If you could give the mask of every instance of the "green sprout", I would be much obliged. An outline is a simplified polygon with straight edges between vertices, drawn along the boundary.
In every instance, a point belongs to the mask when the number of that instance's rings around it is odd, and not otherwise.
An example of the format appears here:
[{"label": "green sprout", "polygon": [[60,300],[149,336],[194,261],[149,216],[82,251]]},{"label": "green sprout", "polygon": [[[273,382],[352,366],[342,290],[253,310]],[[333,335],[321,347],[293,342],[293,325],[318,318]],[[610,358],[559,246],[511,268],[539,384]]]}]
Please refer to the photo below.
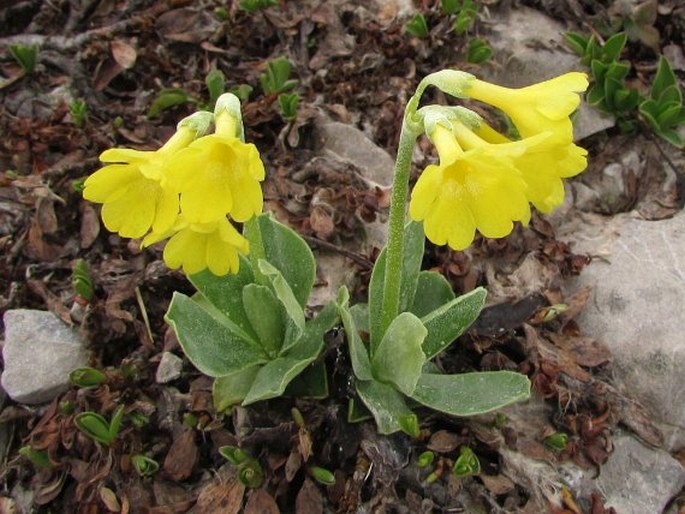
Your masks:
[{"label": "green sprout", "polygon": [[683,139],[677,131],[678,127],[685,123],[685,109],[682,92],[678,85],[677,79],[668,60],[661,55],[656,75],[650,90],[649,97],[639,104],[640,113],[654,133],[671,144],[681,149],[684,145]]},{"label": "green sprout", "polygon": [[548,447],[556,451],[562,451],[566,449],[568,440],[568,435],[562,432],[558,432],[546,437],[544,440],[544,444]]},{"label": "green sprout", "polygon": [[23,456],[30,460],[35,467],[40,468],[48,469],[54,466],[53,465],[49,458],[47,450],[37,450],[27,444],[19,449],[18,453]]},{"label": "green sprout", "polygon": [[419,38],[427,38],[429,35],[429,31],[426,20],[423,14],[417,13],[410,19],[406,26],[406,31],[412,35]]},{"label": "green sprout", "polygon": [[289,94],[281,94],[278,96],[278,100],[281,111],[283,118],[287,121],[293,121],[296,117],[300,99],[299,93],[291,93]]},{"label": "green sprout", "polygon": [[467,53],[467,61],[473,64],[480,64],[488,60],[492,55],[492,48],[482,39],[477,37],[470,40]]},{"label": "green sprout", "polygon": [[253,87],[247,84],[239,84],[241,85],[236,85],[229,88],[229,92],[233,94],[242,102],[246,102],[249,98],[253,90]]},{"label": "green sprout", "polygon": [[12,44],[9,48],[10,53],[15,60],[20,66],[25,74],[32,74],[35,70],[38,59],[39,49],[38,45]]},{"label": "green sprout", "polygon": [[453,29],[456,35],[459,35],[464,33],[471,28],[477,16],[478,8],[477,4],[472,0],[464,0],[458,11],[456,19],[454,23]]},{"label": "green sprout", "polygon": [[121,405],[115,409],[110,422],[99,414],[89,411],[84,412],[79,414],[75,417],[74,422],[79,430],[87,436],[107,446],[111,445],[118,435],[124,412],[124,406]]},{"label": "green sprout", "polygon": [[104,382],[106,379],[106,375],[100,370],[90,367],[83,367],[73,370],[69,375],[69,381],[74,385],[81,388],[89,388],[97,386]]},{"label": "green sprout", "polygon": [[88,108],[87,104],[84,100],[80,99],[73,99],[69,104],[69,109],[73,123],[80,128],[84,126],[88,119]]},{"label": "green sprout", "polygon": [[205,83],[209,93],[209,103],[207,106],[207,110],[213,110],[217,100],[221,95],[225,93],[225,75],[219,69],[214,69],[209,72],[205,78]]},{"label": "green sprout", "polygon": [[297,84],[297,80],[289,79],[292,67],[291,63],[283,56],[268,62],[266,70],[259,78],[262,89],[265,95],[271,95],[285,93],[293,89]]},{"label": "green sprout", "polygon": [[239,8],[249,13],[253,13],[266,8],[272,6],[278,5],[278,0],[240,0],[239,4]]},{"label": "green sprout", "polygon": [[433,462],[435,458],[435,453],[432,451],[424,451],[418,456],[417,461],[417,466],[420,468],[424,468],[430,466]]},{"label": "green sprout", "polygon": [[330,486],[335,485],[336,481],[334,474],[330,471],[324,468],[316,466],[310,466],[307,470],[312,477],[320,484],[326,486]]},{"label": "green sprout", "polygon": [[460,449],[460,454],[453,467],[453,472],[455,476],[462,478],[479,474],[481,469],[480,463],[477,457],[471,448],[465,446]]},{"label": "green sprout", "polygon": [[151,458],[141,454],[136,454],[131,457],[131,461],[137,473],[142,477],[148,477],[153,475],[159,470],[159,466],[158,462]]},{"label": "green sprout", "polygon": [[239,448],[231,446],[224,446],[219,448],[219,453],[231,464],[237,468],[237,474],[241,483],[247,487],[252,488],[260,488],[264,480],[264,475],[261,467],[258,461],[248,453]]},{"label": "green sprout", "polygon": [[148,110],[147,117],[149,118],[153,118],[157,116],[162,112],[171,108],[189,103],[195,103],[195,101],[188,93],[185,89],[179,88],[167,88],[160,91]]},{"label": "green sprout", "polygon": [[75,294],[78,298],[82,298],[86,302],[90,302],[93,296],[93,285],[87,263],[84,259],[77,259],[74,265],[74,268],[72,272],[72,286]]}]

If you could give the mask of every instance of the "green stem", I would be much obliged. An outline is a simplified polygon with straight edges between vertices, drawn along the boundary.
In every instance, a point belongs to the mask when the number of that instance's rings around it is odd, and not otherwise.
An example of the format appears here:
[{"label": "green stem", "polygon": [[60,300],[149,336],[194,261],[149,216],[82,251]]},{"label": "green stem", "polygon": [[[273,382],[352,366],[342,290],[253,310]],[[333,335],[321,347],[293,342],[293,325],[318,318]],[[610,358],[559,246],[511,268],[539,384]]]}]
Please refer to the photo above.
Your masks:
[{"label": "green stem", "polygon": [[403,121],[395,166],[389,216],[388,241],[386,251],[386,263],[384,279],[382,308],[379,341],[395,317],[399,314],[402,266],[403,262],[405,214],[413,150],[416,140],[421,132],[421,126],[413,118],[423,89],[419,88],[408,104]]},{"label": "green stem", "polygon": [[249,258],[252,265],[255,280],[258,284],[265,285],[269,282],[267,280],[260,270],[258,264],[260,259],[266,260],[266,257],[258,216],[253,217],[244,224],[244,234],[250,245]]}]

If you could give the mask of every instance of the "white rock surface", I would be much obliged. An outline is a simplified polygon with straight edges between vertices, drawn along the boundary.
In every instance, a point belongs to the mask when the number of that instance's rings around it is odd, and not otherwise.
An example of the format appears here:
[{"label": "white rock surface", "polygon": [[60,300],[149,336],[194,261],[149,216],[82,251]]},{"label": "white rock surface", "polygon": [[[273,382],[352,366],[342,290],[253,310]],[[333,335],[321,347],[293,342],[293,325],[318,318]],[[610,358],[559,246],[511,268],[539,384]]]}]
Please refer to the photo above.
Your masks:
[{"label": "white rock surface", "polygon": [[666,451],[647,448],[632,437],[625,435],[619,435],[613,438],[614,450],[607,462],[602,466],[600,474],[596,481],[597,488],[605,497],[605,506],[614,508],[619,514],[631,514],[662,513],[669,502],[677,495],[685,484],[685,468]]},{"label": "white rock surface", "polygon": [[1,380],[3,388],[12,399],[18,402],[28,404],[37,404],[49,402],[69,387],[68,375],[72,370],[87,365],[87,353],[83,342],[76,331],[70,328],[51,312],[25,309],[7,310],[4,315],[5,339],[3,346],[4,369]]},{"label": "white rock surface", "polygon": [[180,377],[182,372],[183,362],[181,358],[170,352],[163,352],[162,356],[157,369],[155,378],[157,383],[168,383]]},{"label": "white rock surface", "polygon": [[573,243],[574,251],[597,256],[569,286],[570,291],[585,286],[592,286],[592,293],[578,321],[583,332],[607,344],[613,355],[612,367],[617,385],[629,396],[635,398],[654,414],[654,420],[664,432],[666,448],[670,450],[685,446],[685,326],[685,212],[681,212],[671,219],[656,221],[645,221],[630,213],[608,218],[585,215],[567,236]]}]

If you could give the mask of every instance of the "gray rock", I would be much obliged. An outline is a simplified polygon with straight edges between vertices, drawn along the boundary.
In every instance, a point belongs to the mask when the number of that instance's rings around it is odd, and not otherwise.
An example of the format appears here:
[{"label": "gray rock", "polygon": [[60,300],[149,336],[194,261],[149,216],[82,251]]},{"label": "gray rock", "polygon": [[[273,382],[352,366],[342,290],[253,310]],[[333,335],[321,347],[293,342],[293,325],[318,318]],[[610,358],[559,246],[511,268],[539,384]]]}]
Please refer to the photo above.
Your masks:
[{"label": "gray rock", "polygon": [[351,125],[320,118],[315,123],[316,134],[322,153],[331,152],[337,156],[352,163],[359,170],[362,177],[372,186],[389,187],[392,183],[394,164],[393,158],[369,139],[363,132]]},{"label": "gray rock", "polygon": [[[567,27],[537,10],[523,6],[494,14],[490,35],[486,38],[493,49],[493,61],[498,62],[497,66],[480,68],[474,73],[501,85],[509,87],[522,87],[546,80],[571,71],[584,71],[578,56],[567,47],[564,36]],[[602,113],[582,103],[574,127],[575,140],[579,140],[612,127],[615,123],[614,118]]]},{"label": "gray rock", "polygon": [[168,383],[180,377],[182,372],[183,362],[181,358],[170,352],[163,352],[162,356],[157,369],[155,378],[157,383]]},{"label": "gray rock", "polygon": [[1,380],[2,386],[11,398],[19,403],[34,404],[49,402],[69,387],[68,375],[72,370],[87,365],[87,353],[82,340],[76,331],[67,326],[51,312],[25,309],[7,310],[4,315],[5,333],[5,341],[3,347],[3,355],[5,367]]},{"label": "gray rock", "polygon": [[607,462],[602,466],[600,474],[596,481],[596,485],[605,498],[605,506],[613,508],[621,514],[661,513],[672,498],[676,496],[685,484],[685,468],[666,451],[647,448],[633,438],[625,435],[619,435],[613,439],[614,449]]},{"label": "gray rock", "polygon": [[674,218],[658,221],[645,221],[628,214],[605,218],[598,216],[582,215],[580,222],[565,228],[573,242],[573,251],[598,256],[569,287],[573,290],[586,286],[592,287],[592,293],[578,321],[584,333],[607,344],[613,355],[612,367],[617,385],[626,394],[639,401],[654,414],[654,420],[664,432],[666,447],[671,450],[685,446],[685,346],[682,341],[685,330],[685,310],[683,304],[685,285],[685,212],[680,211]]}]

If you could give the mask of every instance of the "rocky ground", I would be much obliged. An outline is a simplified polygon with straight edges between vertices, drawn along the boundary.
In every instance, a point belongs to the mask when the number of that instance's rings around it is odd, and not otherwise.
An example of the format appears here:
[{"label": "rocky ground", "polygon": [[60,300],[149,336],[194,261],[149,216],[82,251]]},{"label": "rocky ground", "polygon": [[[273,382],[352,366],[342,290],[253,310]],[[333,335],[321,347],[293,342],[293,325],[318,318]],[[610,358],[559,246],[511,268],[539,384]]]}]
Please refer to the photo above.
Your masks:
[{"label": "rocky ground", "polygon": [[[213,68],[224,72],[227,87],[249,84],[254,89],[243,105],[247,139],[257,145],[267,166],[266,208],[307,238],[317,255],[318,277],[312,308],[323,304],[343,282],[360,298],[367,286],[371,267],[382,245],[394,156],[404,104],[423,75],[453,66],[508,86],[527,85],[582,66],[564,42],[564,30],[601,31],[613,13],[639,5],[628,1],[523,2],[482,0],[478,19],[466,35],[456,36],[438,1],[289,1],[252,13],[212,0],[197,3],[129,1],[38,2],[13,1],[0,12],[0,248],[0,308],[3,312],[3,408],[0,414],[1,512],[367,512],[682,513],[685,508],[685,392],[685,316],[681,301],[685,284],[684,154],[644,130],[623,135],[612,118],[584,105],[578,116],[576,138],[591,153],[588,171],[568,183],[566,204],[549,217],[538,216],[504,240],[479,240],[464,253],[428,245],[423,267],[442,271],[459,293],[483,284],[489,289],[488,308],[467,335],[441,358],[443,365],[458,370],[514,369],[529,374],[535,390],[531,401],[495,414],[462,420],[421,411],[421,436],[377,436],[372,423],[347,424],[349,363],[340,357],[341,335],[331,333],[325,357],[330,379],[330,397],[317,401],[281,398],[223,414],[213,410],[210,383],[185,360],[163,317],[173,290],[192,292],[183,274],[165,269],[159,248],[145,250],[102,229],[97,208],[81,199],[77,184],[98,167],[97,155],[113,145],[153,150],[172,133],[178,120],[209,102],[205,78]],[[658,42],[630,41],[624,57],[633,64],[632,84],[646,90],[660,51],[669,57],[683,85],[685,9],[677,1],[661,2],[653,26]],[[294,121],[284,120],[275,94],[264,94],[258,81],[268,61],[283,56],[291,62],[301,101]],[[126,405],[122,431],[109,448],[83,436],[72,423],[76,414],[91,410],[109,418],[117,403]],[[247,489],[216,449],[237,444],[257,457],[266,475],[262,488]],[[104,371],[108,379],[95,389],[76,389],[65,379],[70,370],[84,363]],[[477,477],[457,478],[449,472],[463,445],[473,448],[482,466]],[[9,54],[9,44],[40,44],[36,72],[25,75]],[[71,274],[79,258],[86,262],[95,293],[89,303],[76,298]],[[466,62],[467,41],[477,35],[493,46],[493,58],[479,66]],[[404,26],[417,10],[425,13],[431,34],[423,39],[406,34]],[[133,454],[145,454],[159,463],[160,470],[149,478],[137,475],[130,460]],[[427,141],[420,141],[414,155],[414,177],[435,157]],[[155,114],[148,111],[163,90],[173,88],[179,101]],[[48,454],[50,465],[38,467],[18,451],[25,445]],[[312,465],[332,470],[336,484],[324,486],[311,477]],[[557,432],[569,435],[565,449],[550,448],[544,440]],[[428,449],[438,456],[429,469],[418,467],[417,457]],[[73,100],[84,100],[88,116],[80,121]],[[556,317],[546,315],[560,302],[570,307]],[[303,414],[302,426],[292,419],[293,406]]]}]

